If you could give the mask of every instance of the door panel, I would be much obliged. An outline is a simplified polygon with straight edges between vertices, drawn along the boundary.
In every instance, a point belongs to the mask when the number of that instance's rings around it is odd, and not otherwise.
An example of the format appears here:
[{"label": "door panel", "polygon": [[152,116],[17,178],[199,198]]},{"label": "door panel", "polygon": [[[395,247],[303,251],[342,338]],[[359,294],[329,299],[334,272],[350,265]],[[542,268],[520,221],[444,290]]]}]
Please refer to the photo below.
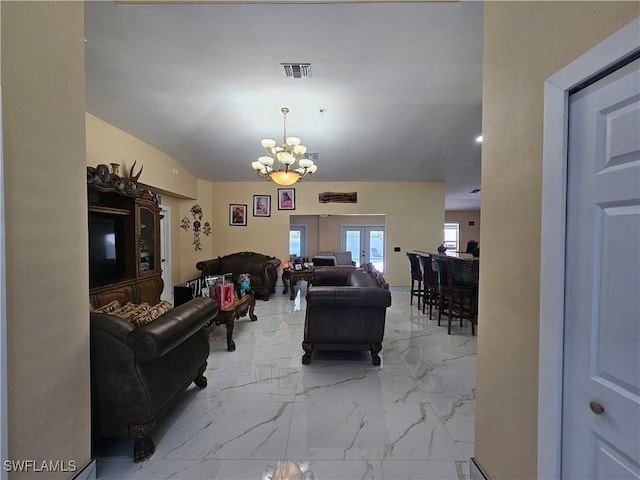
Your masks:
[{"label": "door panel", "polygon": [[[565,349],[563,389],[562,479],[640,479],[640,305],[640,123],[640,69],[637,60],[569,97],[569,144],[567,174],[567,210],[565,312]],[[602,406],[603,412],[591,407],[593,401]]]},{"label": "door panel", "polygon": [[360,265],[364,253],[363,242],[363,235],[360,227],[343,227],[342,232],[342,237],[341,241],[343,246],[343,250],[351,252],[352,261],[356,262],[356,265]]},{"label": "door panel", "polygon": [[352,252],[352,259],[358,266],[364,263],[372,263],[378,271],[384,272],[384,240],[385,230],[384,226],[346,226],[344,224],[341,228],[341,241],[343,250]]}]

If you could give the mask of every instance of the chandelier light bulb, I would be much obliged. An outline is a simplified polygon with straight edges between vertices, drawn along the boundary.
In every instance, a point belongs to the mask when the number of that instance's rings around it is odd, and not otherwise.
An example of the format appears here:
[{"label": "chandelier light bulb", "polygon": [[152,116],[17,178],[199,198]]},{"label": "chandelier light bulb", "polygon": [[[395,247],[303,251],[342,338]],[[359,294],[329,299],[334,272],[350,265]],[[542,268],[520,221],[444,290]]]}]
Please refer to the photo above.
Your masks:
[{"label": "chandelier light bulb", "polygon": [[295,161],[296,160],[294,156],[290,153],[285,151],[286,152],[280,152],[278,155],[278,160],[282,163],[286,165],[292,165]]},{"label": "chandelier light bulb", "polygon": [[307,149],[307,147],[303,145],[296,145],[293,150],[294,154],[300,156],[304,155],[306,153]]},{"label": "chandelier light bulb", "polygon": [[260,141],[262,145],[265,149],[269,150],[274,147],[275,147],[276,143],[274,140],[270,139],[264,139]]}]

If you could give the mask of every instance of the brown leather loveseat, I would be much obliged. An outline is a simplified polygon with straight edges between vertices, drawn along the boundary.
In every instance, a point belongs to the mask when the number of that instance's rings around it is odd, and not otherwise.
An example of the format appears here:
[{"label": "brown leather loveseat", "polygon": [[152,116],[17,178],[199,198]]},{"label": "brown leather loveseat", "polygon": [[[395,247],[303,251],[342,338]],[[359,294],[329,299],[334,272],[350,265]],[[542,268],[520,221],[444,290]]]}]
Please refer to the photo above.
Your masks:
[{"label": "brown leather loveseat", "polygon": [[308,287],[306,298],[307,305],[304,330],[304,339],[302,345],[305,353],[302,359],[304,365],[309,365],[313,350],[370,350],[373,365],[380,365],[381,361],[378,355],[382,348],[387,307],[391,306],[391,295],[382,275],[370,264],[365,264],[364,269],[351,266],[327,266],[314,268],[312,285]]},{"label": "brown leather loveseat", "polygon": [[237,279],[237,275],[246,273],[250,274],[251,287],[255,295],[265,300],[269,299],[270,294],[275,292],[275,287],[278,276],[278,268],[282,262],[279,259],[262,254],[253,252],[239,252],[212,259],[198,262],[195,267],[201,271],[203,276],[212,275],[223,275],[231,272],[234,276],[234,284]]},{"label": "brown leather loveseat", "polygon": [[112,437],[130,436],[134,439],[133,454],[135,463],[146,460],[155,453],[155,446],[150,434],[157,420],[173,405],[192,382],[199,388],[206,387],[207,381],[203,374],[206,368],[209,351],[209,342],[203,326],[218,313],[218,306],[213,299],[200,297],[173,309],[137,329],[130,320],[112,314],[90,312],[92,414],[92,426],[96,439]]}]

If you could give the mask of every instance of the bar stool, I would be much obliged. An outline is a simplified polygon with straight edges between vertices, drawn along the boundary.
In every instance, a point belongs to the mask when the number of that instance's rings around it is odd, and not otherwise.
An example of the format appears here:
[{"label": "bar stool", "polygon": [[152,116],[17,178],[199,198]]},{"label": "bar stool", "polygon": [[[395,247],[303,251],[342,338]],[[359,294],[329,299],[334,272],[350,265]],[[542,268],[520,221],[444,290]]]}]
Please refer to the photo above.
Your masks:
[{"label": "bar stool", "polygon": [[431,320],[433,307],[438,308],[439,300],[438,275],[436,270],[433,267],[433,258],[429,255],[419,255],[419,260],[422,268],[423,276],[423,315],[426,311],[427,304],[429,307],[429,317]]},{"label": "bar stool", "polygon": [[460,320],[460,326],[464,325],[462,320],[466,319],[470,321],[472,325],[472,335],[475,335],[476,295],[476,290],[474,286],[455,282],[450,261],[443,258],[435,258],[437,264],[439,283],[439,296],[438,326],[440,324],[441,318],[444,313],[448,316],[448,334],[451,334],[451,329],[452,319],[457,316]]},{"label": "bar stool", "polygon": [[[418,254],[414,253],[407,252],[406,254],[409,259],[410,263],[411,284],[410,291],[410,305],[412,305],[412,300],[415,295],[418,299],[418,308],[420,308],[420,302],[423,295],[422,283],[423,279],[422,268],[421,270],[420,262],[418,258]],[[417,283],[417,289],[416,286],[416,281]]]}]

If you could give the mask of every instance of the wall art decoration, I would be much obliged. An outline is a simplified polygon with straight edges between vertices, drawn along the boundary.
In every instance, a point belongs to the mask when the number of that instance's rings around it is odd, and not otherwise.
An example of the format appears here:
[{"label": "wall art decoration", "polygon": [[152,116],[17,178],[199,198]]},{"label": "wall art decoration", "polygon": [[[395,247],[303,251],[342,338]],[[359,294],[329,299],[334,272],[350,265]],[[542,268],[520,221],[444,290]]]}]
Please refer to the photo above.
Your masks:
[{"label": "wall art decoration", "polygon": [[202,250],[201,245],[201,243],[199,235],[201,226],[201,222],[198,220],[194,220],[193,224],[194,240],[192,244],[193,244],[196,251],[201,250]]},{"label": "wall art decoration", "polygon": [[324,192],[319,194],[319,203],[357,203],[357,192]]},{"label": "wall art decoration", "polygon": [[278,210],[295,210],[295,188],[278,188]]},{"label": "wall art decoration", "polygon": [[195,251],[203,250],[202,249],[200,234],[203,233],[207,236],[211,235],[212,231],[211,224],[209,221],[202,221],[203,217],[203,210],[201,206],[195,203],[189,210],[194,221],[191,221],[188,216],[184,216],[181,221],[180,226],[183,230],[187,231],[192,230],[193,234],[193,240],[192,244]]},{"label": "wall art decoration", "polygon": [[195,204],[190,210],[195,220],[196,217],[198,220],[202,220],[203,210],[202,212],[202,207],[197,204]]},{"label": "wall art decoration", "polygon": [[247,226],[247,204],[229,204],[229,225],[234,226]]},{"label": "wall art decoration", "polygon": [[[197,251],[202,249],[200,237],[200,232],[203,232],[207,236],[211,234],[211,226],[209,222],[204,222],[204,228],[202,223],[203,211],[201,205],[195,204],[191,207],[190,211],[194,219],[192,224],[193,228],[193,233],[194,237],[192,245],[194,245],[194,249]],[[182,221],[182,228],[188,231],[189,219],[186,217],[184,217]],[[184,226],[187,225],[187,228]]]},{"label": "wall art decoration", "polygon": [[253,195],[253,217],[271,217],[271,195]]}]

